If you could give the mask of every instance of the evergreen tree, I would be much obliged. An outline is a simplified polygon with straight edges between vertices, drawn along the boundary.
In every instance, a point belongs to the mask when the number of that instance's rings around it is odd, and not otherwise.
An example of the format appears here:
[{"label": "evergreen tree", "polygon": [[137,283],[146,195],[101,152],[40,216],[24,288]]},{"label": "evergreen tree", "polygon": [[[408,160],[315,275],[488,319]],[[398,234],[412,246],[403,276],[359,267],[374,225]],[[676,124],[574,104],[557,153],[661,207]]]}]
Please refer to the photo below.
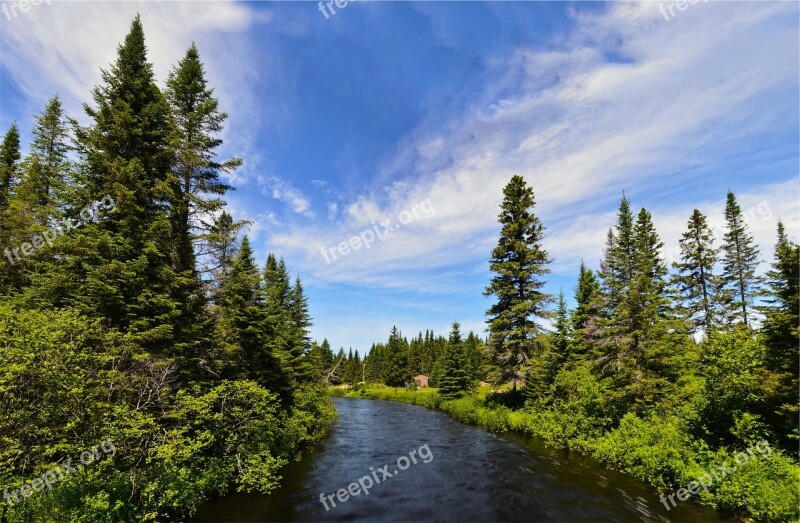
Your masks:
[{"label": "evergreen tree", "polygon": [[174,178],[170,172],[173,156],[170,141],[172,130],[169,106],[155,83],[151,64],[147,62],[144,34],[138,15],[117,54],[117,60],[109,70],[102,73],[103,83],[93,91],[95,108],[85,107],[92,125],[77,130],[78,147],[84,161],[81,171],[81,207],[109,196],[116,204],[116,212],[68,233],[71,238],[60,267],[66,273],[45,291],[54,306],[75,304],[84,314],[105,319],[109,325],[121,331],[146,350],[169,354],[174,351],[175,333],[182,305],[174,299],[176,273],[172,270],[169,211],[174,199]]},{"label": "evergreen tree", "polygon": [[407,349],[406,344],[396,326],[393,326],[386,348],[386,354],[384,372],[384,378],[386,385],[394,387],[404,386],[409,380]]},{"label": "evergreen tree", "polygon": [[542,330],[541,320],[549,317],[547,306],[552,297],[542,291],[545,282],[542,277],[550,272],[547,266],[551,260],[541,245],[544,234],[544,227],[532,210],[535,204],[533,192],[521,176],[514,176],[505,188],[499,221],[502,227],[497,247],[493,250],[489,268],[495,273],[484,294],[496,296],[497,301],[487,312],[490,336],[486,355],[498,371],[498,378],[504,381],[526,375],[532,356],[539,357],[542,353],[543,345],[538,336]]},{"label": "evergreen tree", "polygon": [[750,325],[751,319],[748,314],[748,308],[752,302],[753,297],[757,292],[757,280],[755,273],[758,263],[759,252],[749,232],[740,207],[733,193],[728,191],[725,211],[726,229],[722,251],[722,259],[723,271],[722,275],[725,311],[729,321],[739,321],[745,325]]},{"label": "evergreen tree", "polygon": [[219,217],[215,218],[203,238],[204,249],[200,253],[208,259],[204,272],[210,275],[211,279],[207,283],[209,287],[208,294],[211,302],[216,303],[218,296],[218,290],[227,278],[230,272],[232,262],[237,252],[237,239],[239,231],[248,223],[244,221],[234,222],[232,216],[226,212],[222,212]]},{"label": "evergreen tree", "polygon": [[17,263],[12,244],[20,243],[20,238],[15,238],[15,228],[12,224],[16,216],[8,207],[18,178],[19,162],[21,157],[20,148],[20,138],[18,126],[14,122],[4,136],[0,149],[0,240],[3,250],[3,257],[0,261],[0,295],[6,295],[19,290],[22,286],[20,269],[13,266]]},{"label": "evergreen tree", "polygon": [[690,217],[687,227],[679,242],[681,250],[680,261],[672,263],[678,273],[675,277],[675,282],[683,300],[683,310],[686,317],[691,321],[694,326],[693,332],[701,329],[707,334],[713,330],[717,322],[717,290],[719,286],[718,278],[714,274],[718,251],[713,247],[714,237],[705,216],[696,208]]},{"label": "evergreen tree", "polygon": [[217,339],[220,346],[224,347],[225,358],[229,367],[228,371],[234,373],[242,372],[242,377],[254,378],[258,376],[265,343],[262,326],[265,320],[263,298],[260,278],[248,237],[245,235],[241,242],[241,246],[232,264],[230,275],[222,288],[220,309],[220,317],[217,323],[218,334]]},{"label": "evergreen tree", "polygon": [[460,324],[454,321],[449,339],[448,347],[442,367],[442,376],[439,383],[439,393],[443,400],[451,400],[463,396],[465,392],[469,391],[473,385],[471,374],[467,360],[465,356],[460,331]]},{"label": "evergreen tree", "polygon": [[70,148],[70,137],[61,102],[57,94],[48,103],[42,115],[35,117],[35,125],[33,129],[34,140],[31,146],[29,173],[26,177],[29,186],[28,190],[35,196],[37,206],[41,209],[49,210],[37,217],[41,225],[47,225],[50,218],[55,218],[55,209],[59,204],[59,199],[64,198],[68,175],[69,162],[67,155]]},{"label": "evergreen tree", "polygon": [[17,124],[14,122],[4,136],[0,150],[0,212],[4,211],[7,207],[9,198],[16,182],[19,163],[21,157],[20,146],[20,136]]},{"label": "evergreen tree", "polygon": [[[66,183],[68,175],[67,144],[69,137],[59,98],[55,97],[48,104],[42,116],[36,116],[30,153],[17,167],[18,179],[14,192],[8,197],[6,212],[0,211],[1,240],[4,245],[14,244],[11,250],[25,243],[35,244],[53,225],[60,216],[63,205],[58,201],[66,198]],[[52,240],[41,246],[31,255],[16,259],[12,266],[0,268],[0,280],[9,282],[11,288],[18,292],[27,287],[32,279],[38,279],[47,272],[46,268],[52,244]]]},{"label": "evergreen tree", "polygon": [[291,336],[288,353],[287,369],[298,383],[303,383],[312,381],[313,369],[308,357],[311,346],[309,334],[309,328],[313,325],[309,313],[308,302],[303,289],[300,277],[297,275],[295,283],[290,292],[288,305],[290,310],[291,320]]},{"label": "evergreen tree", "polygon": [[542,383],[539,384],[540,388],[547,390],[552,385],[555,380],[556,376],[567,363],[573,359],[572,352],[572,329],[569,312],[563,290],[559,293],[555,315],[554,330],[551,337],[551,342],[546,355],[541,376]]},{"label": "evergreen tree", "polygon": [[766,415],[778,428],[778,433],[786,444],[799,436],[800,417],[798,413],[797,394],[800,383],[800,245],[790,240],[786,235],[783,223],[778,221],[778,241],[775,247],[775,258],[771,268],[767,273],[765,304],[761,309],[765,317],[763,329],[766,346],[765,362],[767,367],[773,374],[777,383],[774,398],[769,398],[773,409]]},{"label": "evergreen tree", "polygon": [[585,348],[584,346],[587,341],[590,322],[596,322],[600,314],[600,285],[594,272],[586,267],[585,263],[581,260],[578,283],[575,289],[575,295],[576,307],[572,315],[572,328],[574,332],[575,342],[574,350],[576,354],[584,352]]},{"label": "evergreen tree", "polygon": [[271,352],[286,364],[289,357],[288,352],[291,344],[292,336],[292,319],[290,310],[291,294],[290,278],[283,259],[277,260],[273,254],[269,252],[263,275],[266,310],[266,321],[265,325],[267,340]]}]

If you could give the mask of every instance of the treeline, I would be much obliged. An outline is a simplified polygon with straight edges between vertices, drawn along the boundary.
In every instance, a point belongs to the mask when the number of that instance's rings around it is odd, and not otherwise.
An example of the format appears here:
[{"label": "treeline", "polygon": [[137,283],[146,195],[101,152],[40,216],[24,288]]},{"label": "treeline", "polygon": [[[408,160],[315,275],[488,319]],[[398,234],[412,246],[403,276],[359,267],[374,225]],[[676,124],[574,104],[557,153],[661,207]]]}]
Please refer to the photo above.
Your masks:
[{"label": "treeline", "polygon": [[798,437],[799,312],[800,246],[789,238],[779,220],[772,264],[764,277],[758,275],[759,253],[734,194],[728,191],[725,209],[725,228],[718,243],[701,210],[693,210],[680,241],[680,259],[669,268],[661,256],[662,242],[646,209],[634,213],[626,196],[620,202],[616,223],[609,229],[604,253],[598,272],[581,265],[575,293],[576,309],[568,310],[563,293],[556,298],[543,292],[551,260],[545,248],[544,226],[534,212],[533,190],[517,175],[507,185],[499,219],[503,229],[489,265],[495,274],[486,292],[497,300],[487,313],[490,334],[486,354],[491,368],[490,381],[523,380],[522,396],[531,408],[558,411],[576,431],[587,434],[616,427],[625,416],[676,416],[685,430],[711,445],[743,446],[764,438],[796,453]]},{"label": "treeline", "polygon": [[[57,95],[33,121],[30,149],[23,155],[16,123],[5,134],[0,150],[0,327],[3,368],[0,377],[0,484],[4,490],[0,521],[120,521],[176,519],[191,513],[204,498],[234,489],[267,492],[278,483],[280,467],[327,433],[336,411],[317,385],[308,330],[312,322],[299,276],[292,281],[284,261],[270,254],[263,270],[257,266],[244,226],[226,213],[224,195],[232,189],[222,178],[242,164],[240,159],[219,160],[217,153],[226,114],[220,111],[194,44],[173,68],[163,88],[157,85],[147,56],[143,28],[138,16],[85,107],[89,123],[84,126],[66,116]],[[113,460],[98,462],[41,490],[19,489],[29,481],[107,439],[117,448]]]},{"label": "treeline", "polygon": [[[341,365],[327,378],[330,384],[346,384],[354,386],[360,383],[380,383],[395,387],[413,384],[414,377],[421,375],[428,376],[430,385],[439,388],[448,371],[448,358],[455,357],[459,362],[458,366],[471,381],[484,380],[486,373],[483,354],[485,342],[471,331],[463,341],[460,332],[460,325],[455,323],[453,332],[448,339],[429,330],[409,340],[394,326],[386,343],[377,343],[372,345],[369,352],[362,360],[357,350],[353,353],[352,348],[347,355],[342,348],[335,357],[325,339],[320,354],[325,354],[324,359],[326,368],[331,369],[341,360]],[[312,347],[312,354],[317,350]]]}]

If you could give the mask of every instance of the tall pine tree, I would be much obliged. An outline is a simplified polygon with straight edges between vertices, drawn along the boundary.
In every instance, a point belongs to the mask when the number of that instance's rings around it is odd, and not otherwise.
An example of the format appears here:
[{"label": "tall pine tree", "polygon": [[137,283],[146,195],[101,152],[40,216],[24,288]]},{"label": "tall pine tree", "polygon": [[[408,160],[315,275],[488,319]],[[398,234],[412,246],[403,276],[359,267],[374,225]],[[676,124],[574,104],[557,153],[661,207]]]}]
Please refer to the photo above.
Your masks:
[{"label": "tall pine tree", "polygon": [[737,321],[749,326],[752,320],[748,309],[752,303],[754,295],[758,292],[758,282],[755,274],[758,263],[758,250],[744,220],[743,214],[734,194],[730,190],[727,194],[725,213],[726,231],[722,248],[722,260],[723,270],[722,274],[725,311],[729,321]]},{"label": "tall pine tree", "polygon": [[492,253],[490,268],[495,274],[484,294],[496,297],[497,301],[487,312],[490,336],[487,348],[487,357],[495,367],[499,380],[504,381],[526,376],[532,357],[537,358],[543,354],[543,344],[539,337],[542,330],[541,321],[550,316],[547,307],[552,298],[542,291],[545,283],[543,276],[551,272],[547,266],[551,261],[541,244],[544,236],[544,227],[533,211],[535,203],[533,192],[521,176],[515,175],[505,187],[499,222],[502,226],[498,243]]},{"label": "tall pine tree", "polygon": [[707,336],[714,328],[718,320],[718,296],[719,280],[714,273],[718,251],[713,247],[714,237],[705,217],[699,210],[695,208],[688,222],[686,230],[679,241],[681,250],[680,261],[674,262],[673,266],[677,271],[675,282],[683,302],[682,308],[685,316],[693,323],[693,332],[702,329]]}]

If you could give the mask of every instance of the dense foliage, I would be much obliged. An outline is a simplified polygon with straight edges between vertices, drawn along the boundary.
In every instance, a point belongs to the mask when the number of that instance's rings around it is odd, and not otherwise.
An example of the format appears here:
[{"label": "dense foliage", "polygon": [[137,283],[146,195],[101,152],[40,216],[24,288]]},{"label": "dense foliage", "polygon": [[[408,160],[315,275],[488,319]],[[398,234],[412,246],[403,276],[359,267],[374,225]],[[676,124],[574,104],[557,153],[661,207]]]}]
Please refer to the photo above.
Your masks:
[{"label": "dense foliage", "polygon": [[[173,520],[190,514],[205,498],[234,490],[268,492],[279,482],[281,467],[325,436],[337,414],[313,375],[308,306],[299,277],[292,283],[284,261],[270,254],[264,271],[258,269],[242,225],[225,212],[223,175],[241,165],[241,159],[217,160],[218,135],[226,118],[207,83],[197,48],[193,45],[169,76],[165,89],[157,87],[147,56],[143,29],[138,16],[86,108],[89,123],[84,127],[67,118],[56,96],[35,121],[29,151],[22,155],[17,125],[10,127],[0,147],[0,241],[5,249],[0,267],[0,462],[0,521],[136,521]],[[53,477],[102,441],[113,447],[115,452],[43,487],[38,477]]]}]

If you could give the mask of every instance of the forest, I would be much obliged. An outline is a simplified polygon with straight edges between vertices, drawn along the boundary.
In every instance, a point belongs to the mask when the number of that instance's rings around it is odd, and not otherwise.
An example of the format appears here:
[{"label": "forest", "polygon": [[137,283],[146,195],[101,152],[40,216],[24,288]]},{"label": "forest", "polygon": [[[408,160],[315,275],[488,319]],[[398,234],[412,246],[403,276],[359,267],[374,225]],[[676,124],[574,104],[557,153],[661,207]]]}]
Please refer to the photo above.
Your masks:
[{"label": "forest", "polygon": [[292,279],[284,260],[269,254],[264,269],[258,267],[244,227],[226,212],[224,175],[243,165],[240,158],[221,160],[216,153],[226,117],[207,82],[199,51],[193,44],[173,68],[163,89],[158,87],[147,56],[143,26],[137,16],[85,108],[89,123],[83,126],[65,114],[59,96],[54,96],[31,124],[33,140],[23,155],[16,123],[5,133],[0,152],[0,242],[5,250],[0,267],[0,331],[3,366],[0,375],[0,521],[148,521],[180,519],[192,513],[202,500],[236,491],[269,492],[279,483],[281,467],[326,436],[337,413],[308,366],[310,314],[300,277]]},{"label": "forest", "polygon": [[[596,271],[581,263],[574,290],[574,308],[569,309],[563,292],[556,297],[543,292],[552,261],[546,249],[545,228],[536,214],[533,190],[521,176],[514,176],[505,188],[499,220],[502,230],[489,262],[493,277],[484,293],[495,301],[486,313],[489,336],[485,342],[472,333],[464,340],[455,322],[448,339],[426,332],[409,342],[394,328],[386,344],[376,344],[362,362],[366,383],[362,386],[358,356],[346,358],[345,380],[358,386],[346,395],[407,402],[445,410],[458,419],[499,431],[513,430],[539,437],[551,444],[585,453],[648,481],[661,490],[693,481],[712,463],[720,463],[760,441],[776,451],[700,495],[702,500],[714,507],[763,520],[795,521],[798,517],[798,402],[800,248],[778,220],[771,264],[763,274],[759,271],[759,252],[734,193],[727,192],[724,214],[725,226],[719,242],[701,210],[692,211],[680,240],[680,257],[668,268],[662,254],[663,243],[646,208],[635,213],[628,198],[620,200],[616,222],[610,226],[600,266]],[[430,372],[432,391],[413,391],[412,377]],[[385,389],[381,386],[405,386],[411,390]],[[493,385],[479,390],[478,379]]]}]

